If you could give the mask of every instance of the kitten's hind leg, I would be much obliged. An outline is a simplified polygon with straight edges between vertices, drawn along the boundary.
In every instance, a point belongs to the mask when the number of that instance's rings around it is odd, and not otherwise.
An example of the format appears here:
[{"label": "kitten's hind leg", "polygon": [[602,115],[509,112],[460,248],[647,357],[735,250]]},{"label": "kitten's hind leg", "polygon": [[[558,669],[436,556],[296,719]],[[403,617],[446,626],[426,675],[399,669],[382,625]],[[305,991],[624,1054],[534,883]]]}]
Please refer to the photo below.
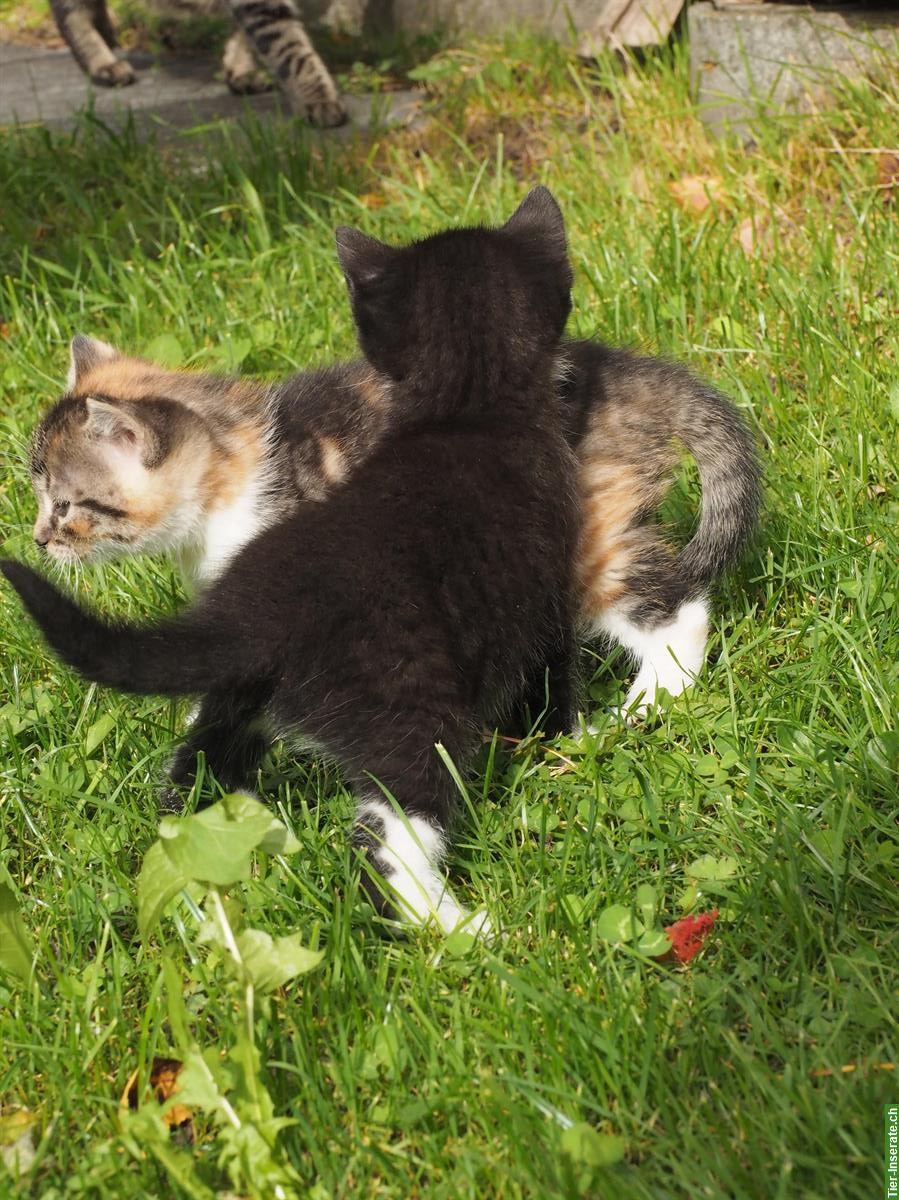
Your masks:
[{"label": "kitten's hind leg", "polygon": [[660,688],[674,696],[679,695],[695,681],[705,662],[709,620],[709,610],[706,597],[700,596],[682,602],[670,616],[654,620],[641,620],[638,614],[630,616],[619,609],[610,609],[601,616],[599,627],[626,648],[636,660],[640,668],[624,700],[623,711],[632,718],[644,715],[656,704]]},{"label": "kitten's hind leg", "polygon": [[229,37],[224,50],[222,62],[226,84],[232,92],[239,95],[248,94],[256,94],[272,90],[275,85],[266,71],[259,66],[254,51],[252,42],[243,30],[237,30]]},{"label": "kitten's hind leg", "polygon": [[160,794],[160,808],[171,813],[183,808],[183,792],[193,786],[196,776],[198,755],[202,752],[208,770],[226,791],[245,790],[251,786],[259,766],[270,744],[270,739],[260,727],[259,720],[268,695],[256,688],[243,691],[213,692],[204,698],[185,740],[176,751],[168,771],[169,781]]},{"label": "kitten's hind leg", "polygon": [[382,763],[371,762],[369,772],[385,790],[381,792],[368,783],[357,814],[353,843],[364,852],[372,871],[363,873],[363,884],[377,912],[421,926],[434,922],[447,934],[460,926],[473,933],[490,933],[489,921],[484,913],[470,914],[452,894],[441,868],[451,816],[456,804],[455,785],[433,744],[422,747],[418,753],[411,753],[394,727],[394,752]]},{"label": "kitten's hind leg", "polygon": [[115,37],[105,0],[51,0],[51,7],[58,27],[78,63],[94,82],[102,86],[126,86],[136,82],[135,72],[129,63],[121,59],[114,53]]}]

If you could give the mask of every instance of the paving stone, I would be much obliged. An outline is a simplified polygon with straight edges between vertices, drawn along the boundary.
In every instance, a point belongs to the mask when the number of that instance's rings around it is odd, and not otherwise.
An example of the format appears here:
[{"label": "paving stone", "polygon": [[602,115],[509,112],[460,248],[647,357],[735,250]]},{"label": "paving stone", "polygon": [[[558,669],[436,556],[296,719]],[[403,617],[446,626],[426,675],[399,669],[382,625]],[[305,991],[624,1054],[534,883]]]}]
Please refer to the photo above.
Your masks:
[{"label": "paving stone", "polygon": [[[246,97],[235,96],[215,76],[217,63],[198,59],[173,59],[155,63],[149,56],[133,55],[128,58],[138,71],[138,83],[121,89],[96,88],[84,75],[67,49],[53,50],[0,43],[0,126],[16,124],[43,124],[50,127],[70,128],[89,105],[101,120],[111,123],[121,122],[131,113],[139,127],[178,130],[221,119],[236,120],[251,110],[258,114],[280,114],[280,100],[276,92]],[[404,91],[373,95],[350,95],[345,97],[351,122],[337,130],[326,132],[341,137],[352,136],[353,131],[413,122],[421,116],[422,92]]]},{"label": "paving stone", "polygon": [[899,13],[898,9],[793,5],[774,3],[702,3],[692,4],[688,11],[691,69],[694,87],[703,120],[718,133],[730,128],[745,137],[750,135],[752,118],[759,110],[802,109],[826,96],[835,81],[861,77],[873,68],[899,64]]}]

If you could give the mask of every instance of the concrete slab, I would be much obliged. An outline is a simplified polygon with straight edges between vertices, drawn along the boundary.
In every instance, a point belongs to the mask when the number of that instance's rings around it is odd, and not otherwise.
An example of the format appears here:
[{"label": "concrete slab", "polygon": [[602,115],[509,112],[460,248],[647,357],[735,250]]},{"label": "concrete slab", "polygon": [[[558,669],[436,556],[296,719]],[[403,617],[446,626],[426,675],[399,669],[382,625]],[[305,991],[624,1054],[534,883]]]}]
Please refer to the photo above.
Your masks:
[{"label": "concrete slab", "polygon": [[[132,114],[139,127],[153,126],[178,130],[221,119],[236,120],[249,111],[274,115],[282,112],[277,92],[247,97],[234,96],[214,75],[217,66],[208,60],[174,59],[156,63],[148,56],[133,55],[128,58],[139,72],[137,84],[123,89],[95,88],[77,66],[68,50],[49,50],[0,43],[0,125],[37,124],[68,129],[89,105],[100,119],[116,124]],[[355,131],[411,124],[421,115],[423,92],[407,91],[365,96],[353,95],[345,97],[351,121],[340,129],[327,131],[326,136],[349,137]]]},{"label": "concrete slab", "polygon": [[729,128],[744,138],[751,135],[751,121],[760,111],[801,110],[825,97],[835,83],[847,77],[859,78],[879,66],[899,71],[899,11],[882,8],[804,6],[775,3],[695,3],[688,10],[691,70],[694,89],[704,122],[718,133]]}]

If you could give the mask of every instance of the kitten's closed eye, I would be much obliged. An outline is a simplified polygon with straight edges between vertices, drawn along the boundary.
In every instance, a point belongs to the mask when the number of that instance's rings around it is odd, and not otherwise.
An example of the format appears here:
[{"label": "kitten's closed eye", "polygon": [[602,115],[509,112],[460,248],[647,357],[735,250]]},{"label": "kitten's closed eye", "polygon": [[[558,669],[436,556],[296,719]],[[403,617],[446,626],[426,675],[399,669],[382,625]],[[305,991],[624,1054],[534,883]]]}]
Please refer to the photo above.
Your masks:
[{"label": "kitten's closed eye", "polygon": [[68,514],[70,507],[70,502],[67,500],[55,500],[53,503],[53,512],[55,516],[64,517]]}]

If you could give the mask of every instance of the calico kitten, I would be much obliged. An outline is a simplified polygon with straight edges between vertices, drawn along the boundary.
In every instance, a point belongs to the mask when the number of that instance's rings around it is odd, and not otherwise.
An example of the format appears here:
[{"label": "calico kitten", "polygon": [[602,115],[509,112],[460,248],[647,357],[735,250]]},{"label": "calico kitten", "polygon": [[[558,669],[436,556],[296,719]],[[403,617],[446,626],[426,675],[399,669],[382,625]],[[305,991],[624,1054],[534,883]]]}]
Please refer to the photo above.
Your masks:
[{"label": "calico kitten", "polygon": [[[72,342],[68,392],[45,416],[34,433],[30,469],[40,509],[33,536],[52,556],[64,562],[152,550],[173,552],[190,578],[209,581],[251,536],[288,513],[299,499],[324,499],[343,483],[389,434],[394,408],[393,382],[363,361],[298,375],[278,385],[168,371],[126,356],[101,342],[78,335]],[[659,686],[677,695],[697,676],[704,662],[708,620],[708,588],[739,556],[756,524],[760,495],[760,472],[754,445],[742,418],[726,398],[679,366],[607,347],[596,341],[565,342],[556,362],[565,431],[578,455],[584,521],[577,558],[580,623],[585,634],[621,642],[639,666],[624,706],[636,715],[654,703]],[[696,457],[702,488],[702,511],[695,536],[679,555],[662,536],[653,516],[673,477],[682,444]]]},{"label": "calico kitten", "polygon": [[[319,126],[335,126],[347,119],[334,81],[306,33],[294,0],[156,0],[156,7],[164,12],[206,15],[224,10],[231,14],[238,27],[227,42],[223,57],[224,77],[229,88],[239,95],[269,90],[272,79],[276,80],[292,112]],[[50,0],[57,26],[80,66],[97,85],[119,87],[136,83],[137,77],[131,65],[115,53],[116,39],[106,0]]]},{"label": "calico kitten", "polygon": [[[142,626],[108,623],[80,608],[34,570],[8,560],[0,565],[59,655],[91,680],[131,692],[205,695],[190,750],[204,749],[215,777],[235,787],[250,784],[264,746],[257,719],[265,714],[277,729],[310,737],[335,755],[361,795],[355,838],[408,916],[450,929],[466,917],[436,870],[456,803],[456,787],[434,744],[440,744],[463,770],[471,761],[485,725],[494,726],[520,697],[542,690],[547,672],[553,728],[572,722],[578,700],[570,573],[578,530],[574,458],[564,436],[553,374],[559,342],[570,307],[571,275],[561,214],[547,189],[536,188],[501,229],[454,229],[397,250],[346,227],[337,231],[338,254],[347,280],[361,349],[372,374],[391,383],[394,424],[389,436],[325,503],[294,499],[291,515],[272,515],[183,614]],[[107,454],[129,454],[143,472],[152,470],[171,424],[165,396],[153,400],[165,417],[146,436],[133,420],[133,408],[92,395],[72,399]]]}]

